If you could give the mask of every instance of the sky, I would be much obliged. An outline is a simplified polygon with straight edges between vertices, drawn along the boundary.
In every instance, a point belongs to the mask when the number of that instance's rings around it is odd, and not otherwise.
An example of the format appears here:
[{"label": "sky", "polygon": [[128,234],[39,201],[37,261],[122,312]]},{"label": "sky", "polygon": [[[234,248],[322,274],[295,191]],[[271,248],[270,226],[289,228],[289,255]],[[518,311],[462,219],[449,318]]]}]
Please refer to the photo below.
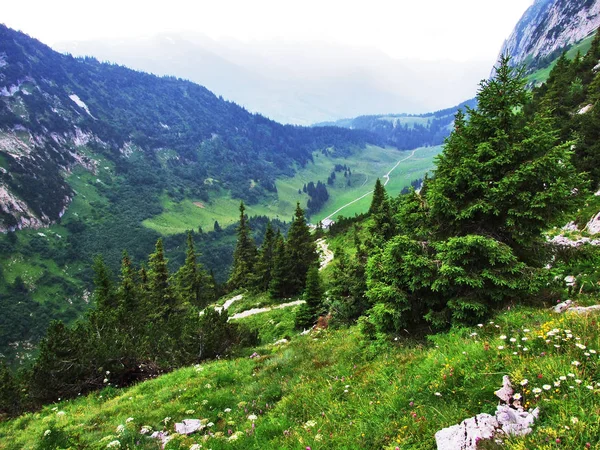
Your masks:
[{"label": "sky", "polygon": [[166,32],[189,31],[205,34],[214,39],[235,39],[247,42],[276,39],[304,42],[329,42],[378,49],[395,58],[467,61],[484,60],[495,61],[503,41],[507,38],[521,16],[534,0],[252,0],[144,0],[20,0],[5,3],[1,10],[0,20],[7,26],[20,30],[51,46],[60,42],[104,38],[123,38],[145,36]]}]

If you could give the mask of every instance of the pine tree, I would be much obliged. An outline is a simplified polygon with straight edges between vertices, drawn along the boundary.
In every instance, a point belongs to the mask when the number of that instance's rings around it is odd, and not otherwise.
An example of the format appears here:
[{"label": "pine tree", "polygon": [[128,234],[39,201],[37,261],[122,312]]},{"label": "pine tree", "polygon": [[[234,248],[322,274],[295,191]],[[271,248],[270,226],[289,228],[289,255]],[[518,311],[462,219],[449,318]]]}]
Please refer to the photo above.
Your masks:
[{"label": "pine tree", "polygon": [[271,279],[269,285],[269,293],[272,298],[280,299],[288,295],[289,289],[288,282],[290,270],[288,256],[285,241],[279,230],[278,230],[274,239],[273,266],[271,273]]},{"label": "pine tree", "polygon": [[201,298],[202,283],[204,276],[203,272],[197,261],[198,255],[196,252],[192,233],[188,231],[187,240],[187,246],[185,262],[180,268],[175,275],[177,286],[177,291],[184,305],[191,305],[200,306]]},{"label": "pine tree", "polygon": [[94,286],[95,284],[94,296],[99,309],[105,311],[115,311],[118,306],[111,275],[110,270],[103,260],[102,256],[97,256],[94,260],[93,266],[94,274]]},{"label": "pine tree", "polygon": [[427,199],[436,231],[443,237],[477,234],[490,236],[511,246],[519,255],[524,256],[540,241],[542,231],[564,220],[564,213],[579,204],[580,196],[573,195],[573,188],[580,188],[585,184],[581,175],[577,174],[571,162],[570,143],[560,143],[547,115],[539,114],[527,121],[522,109],[529,99],[521,74],[509,66],[507,57],[502,57],[494,79],[482,81],[478,97],[478,110],[469,110],[470,119],[467,123],[462,116],[457,117],[456,129],[447,140],[444,151],[438,158],[435,178],[431,181],[427,194]]},{"label": "pine tree", "polygon": [[21,402],[22,400],[18,384],[10,370],[6,366],[3,361],[0,361],[0,416],[6,414],[10,416],[18,414],[21,409]]},{"label": "pine tree", "polygon": [[381,246],[386,241],[390,239],[396,232],[396,227],[389,199],[384,187],[381,183],[379,179],[377,179],[373,193],[373,197],[369,211],[373,221],[369,228],[371,236],[370,245],[375,246]]},{"label": "pine tree", "polygon": [[288,232],[288,237],[286,247],[289,266],[289,291],[292,295],[302,292],[305,286],[307,273],[310,267],[318,265],[318,255],[313,237],[311,235],[305,219],[303,210],[300,207],[299,203],[297,203],[294,219]]},{"label": "pine tree", "polygon": [[318,267],[312,266],[309,270],[307,275],[306,286],[303,297],[306,303],[301,306],[295,318],[295,324],[297,328],[304,329],[310,328],[316,323],[319,316],[324,312],[323,295]]},{"label": "pine tree", "polygon": [[381,205],[386,197],[385,189],[381,182],[379,178],[377,178],[373,193],[372,201],[369,210],[369,214],[373,214],[380,209]]},{"label": "pine tree", "polygon": [[256,289],[260,292],[266,292],[269,288],[271,280],[274,262],[275,244],[275,235],[270,221],[268,221],[262,245],[261,246],[258,257],[255,270],[255,279],[254,284]]},{"label": "pine tree", "polygon": [[134,314],[134,315],[138,312],[139,306],[139,293],[137,289],[135,278],[135,272],[130,258],[127,252],[123,250],[120,279],[120,283],[118,288],[117,295],[120,307],[127,315]]},{"label": "pine tree", "polygon": [[[427,182],[421,195],[400,203],[400,212],[413,216],[399,220],[406,235],[395,236],[370,257],[367,270],[368,297],[372,305],[364,328],[381,332],[399,332],[405,327],[418,324],[424,320],[437,327],[447,326],[450,322],[477,322],[492,309],[508,301],[518,301],[535,292],[543,285],[537,271],[546,261],[542,231],[564,222],[566,213],[577,207],[583,197],[578,194],[585,185],[582,175],[576,172],[571,162],[570,142],[560,142],[552,120],[543,112],[528,116],[524,114],[529,98],[519,72],[509,66],[509,58],[502,57],[494,79],[482,81],[478,96],[478,110],[469,110],[469,119],[457,113],[454,131],[447,140],[443,153],[438,157],[435,177]],[[410,223],[423,219],[426,225],[411,234]]]},{"label": "pine tree", "polygon": [[175,298],[170,281],[170,277],[165,256],[162,238],[157,241],[155,248],[155,252],[150,255],[148,265],[148,277],[149,303],[152,309],[151,316],[165,318],[173,313],[175,306]]},{"label": "pine tree", "polygon": [[231,289],[249,286],[251,281],[254,268],[256,261],[256,246],[250,235],[250,229],[248,225],[243,202],[240,203],[240,219],[237,232],[237,242],[233,257],[232,269],[228,284]]}]

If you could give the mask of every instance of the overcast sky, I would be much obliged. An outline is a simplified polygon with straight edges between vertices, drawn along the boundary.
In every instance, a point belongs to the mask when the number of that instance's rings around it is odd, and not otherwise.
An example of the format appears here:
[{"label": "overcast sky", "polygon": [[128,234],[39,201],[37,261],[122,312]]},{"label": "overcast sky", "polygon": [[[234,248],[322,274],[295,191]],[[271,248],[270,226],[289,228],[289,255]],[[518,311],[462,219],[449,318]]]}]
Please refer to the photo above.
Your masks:
[{"label": "overcast sky", "polygon": [[214,38],[234,38],[246,41],[280,38],[297,41],[328,41],[355,46],[374,47],[394,57],[401,58],[469,60],[495,60],[502,44],[532,0],[301,0],[171,0],[167,1],[109,0],[20,0],[5,3],[1,9],[0,20],[10,27],[21,30],[51,46],[57,42],[97,38],[146,36],[161,32],[192,31],[206,34]]}]

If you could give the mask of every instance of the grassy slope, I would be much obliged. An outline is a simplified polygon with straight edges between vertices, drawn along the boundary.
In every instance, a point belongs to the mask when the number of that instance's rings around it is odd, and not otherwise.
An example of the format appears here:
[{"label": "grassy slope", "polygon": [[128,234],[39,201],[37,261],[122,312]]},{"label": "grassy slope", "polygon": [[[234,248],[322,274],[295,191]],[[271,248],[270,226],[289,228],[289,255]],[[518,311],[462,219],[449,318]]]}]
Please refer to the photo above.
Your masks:
[{"label": "grassy slope", "polygon": [[[293,177],[280,178],[276,181],[277,191],[277,198],[266,204],[248,205],[247,210],[249,215],[263,215],[288,221],[292,216],[297,201],[305,208],[309,196],[304,193],[298,194],[298,190],[311,181],[326,181],[336,164],[347,165],[352,171],[349,187],[342,171],[337,173],[337,178],[333,186],[328,186],[330,199],[312,220],[315,222],[329,215],[343,205],[371,190],[377,177],[382,178],[397,162],[411,153],[406,151],[401,152],[395,149],[370,146],[365,150],[347,157],[325,156],[321,153],[314,153],[314,162],[298,170]],[[144,225],[164,234],[176,234],[201,226],[205,230],[211,230],[216,219],[222,227],[236,222],[239,218],[238,208],[239,200],[231,198],[225,191],[222,196],[216,197],[209,202],[203,202],[203,207],[198,207],[191,199],[175,202],[167,198],[163,198],[164,213],[144,221]],[[389,194],[396,195],[413,180],[422,177],[424,173],[434,167],[433,157],[441,151],[441,147],[420,148],[413,158],[403,163],[393,172],[388,188]],[[341,212],[346,216],[352,216],[356,213],[365,212],[370,204],[370,196]]]},{"label": "grassy slope", "polygon": [[[572,46],[567,52],[567,57],[572,60],[575,58],[578,52],[580,52],[582,56],[586,54],[590,47],[594,37],[593,35],[584,39],[578,43]],[[550,73],[556,64],[558,58],[545,68],[540,69],[533,73],[527,76],[527,81],[532,82],[536,84],[540,84],[544,82],[548,79]]]},{"label": "grassy slope", "polygon": [[[62,436],[74,448],[106,448],[108,442],[118,439],[124,448],[158,448],[156,443],[138,434],[142,425],[173,430],[173,422],[188,418],[201,418],[213,423],[211,437],[201,433],[170,443],[167,448],[188,448],[195,442],[208,448],[271,449],[387,448],[420,449],[435,448],[433,435],[438,430],[481,412],[493,413],[497,402],[492,392],[499,387],[503,374],[510,374],[529,407],[540,406],[541,414],[532,434],[524,439],[509,439],[506,448],[581,448],[588,441],[597,449],[600,430],[598,353],[589,353],[589,349],[600,349],[599,333],[595,317],[557,316],[547,311],[518,307],[500,315],[481,328],[455,329],[424,342],[399,340],[395,345],[365,346],[356,328],[335,331],[329,330],[301,337],[295,335],[290,344],[276,347],[270,345],[255,349],[261,357],[251,359],[246,355],[183,369],[127,389],[110,388],[77,400],[48,406],[41,411],[0,424],[0,449],[27,449]],[[276,328],[288,329],[292,311],[276,311],[279,316],[261,317],[260,324],[271,332]],[[239,432],[237,440],[228,440],[227,435]],[[535,387],[543,389],[537,398],[533,392]],[[587,346],[586,350],[575,347],[576,342]],[[116,430],[119,425],[126,425],[120,435]],[[257,415],[253,429],[250,414]],[[523,388],[519,383],[524,379],[530,380]],[[279,337],[271,333],[268,341]]]}]

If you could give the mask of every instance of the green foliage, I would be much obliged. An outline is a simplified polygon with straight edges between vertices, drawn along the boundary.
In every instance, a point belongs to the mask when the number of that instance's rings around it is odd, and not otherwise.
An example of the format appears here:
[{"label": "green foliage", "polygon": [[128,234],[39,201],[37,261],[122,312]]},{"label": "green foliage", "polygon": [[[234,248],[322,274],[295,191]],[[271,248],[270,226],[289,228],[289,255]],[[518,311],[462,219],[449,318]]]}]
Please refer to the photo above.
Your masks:
[{"label": "green foliage", "polygon": [[17,381],[11,371],[6,366],[4,362],[0,361],[0,418],[4,415],[12,416],[20,413],[21,409],[22,398],[18,382]]},{"label": "green foliage", "polygon": [[233,263],[230,277],[228,283],[230,289],[234,289],[250,285],[252,276],[256,262],[257,254],[256,246],[250,234],[250,229],[247,223],[247,218],[245,214],[245,208],[243,202],[240,205],[240,218],[237,233],[237,242],[235,251],[233,257]]},{"label": "green foliage", "polygon": [[310,233],[303,211],[298,202],[293,221],[288,232],[286,247],[286,255],[288,260],[289,274],[288,272],[287,290],[289,294],[293,295],[301,292],[305,286],[307,274],[310,268],[318,264],[318,256],[314,240]]},{"label": "green foliage", "polygon": [[318,267],[312,266],[308,271],[307,275],[306,286],[303,297],[306,303],[301,306],[296,316],[295,323],[296,327],[300,329],[309,329],[316,323],[318,318],[324,313],[324,294],[321,283]]},{"label": "green foliage", "polygon": [[[456,116],[455,129],[447,140],[444,151],[439,157],[434,179],[425,181],[422,192],[408,194],[395,201],[396,215],[401,235],[391,238],[383,233],[369,261],[367,272],[368,297],[373,305],[363,322],[363,330],[372,337],[418,327],[425,321],[437,328],[445,328],[451,323],[472,323],[488,316],[493,309],[512,301],[522,301],[544,287],[538,268],[547,262],[548,254],[544,250],[542,232],[559,223],[582,202],[585,179],[570,162],[570,142],[562,142],[548,117],[543,112],[526,115],[524,111],[529,101],[521,74],[510,67],[508,58],[501,58],[494,79],[482,81],[477,97],[478,110],[468,110],[469,120],[460,112]],[[376,216],[370,232],[376,236],[383,220]]]}]

